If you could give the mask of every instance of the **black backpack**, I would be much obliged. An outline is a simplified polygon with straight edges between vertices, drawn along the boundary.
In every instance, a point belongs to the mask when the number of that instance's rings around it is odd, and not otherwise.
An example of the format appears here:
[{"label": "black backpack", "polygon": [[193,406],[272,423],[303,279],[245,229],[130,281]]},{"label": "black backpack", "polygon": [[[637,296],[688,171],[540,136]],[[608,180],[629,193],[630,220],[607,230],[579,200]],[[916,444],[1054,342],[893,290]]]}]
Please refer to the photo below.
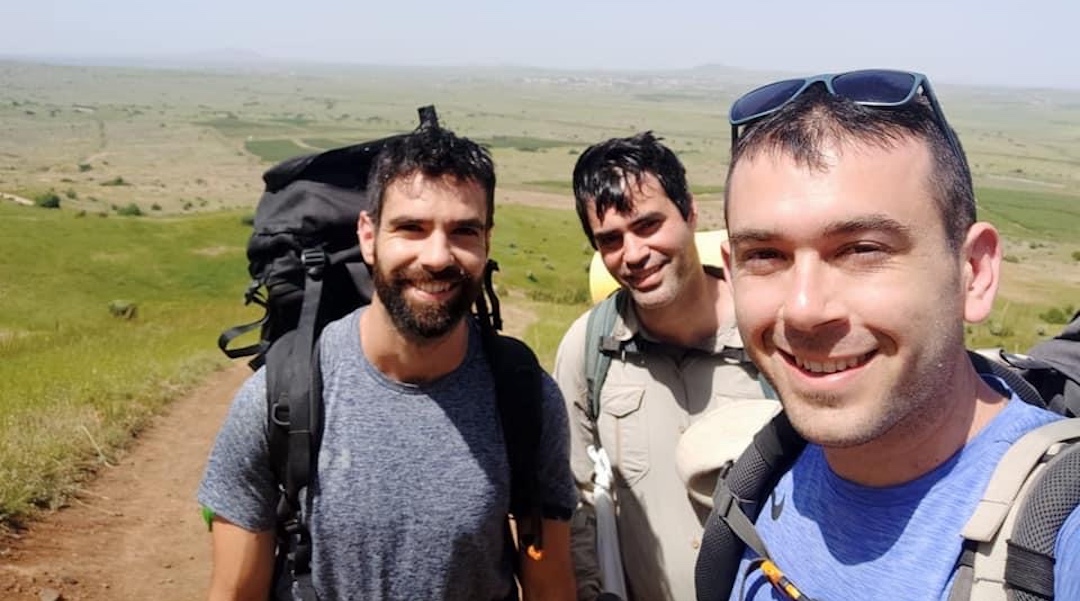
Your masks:
[{"label": "black backpack", "polygon": [[[291,600],[294,581],[302,601],[315,601],[310,564],[312,549],[309,529],[302,516],[302,494],[307,496],[316,465],[322,427],[322,383],[316,344],[323,326],[370,302],[374,288],[359,248],[356,232],[359,213],[371,206],[366,190],[369,171],[377,154],[392,137],[286,160],[263,173],[265,191],[258,204],[247,252],[252,280],[244,294],[245,304],[258,304],[266,311],[260,320],[225,330],[218,339],[219,348],[230,358],[249,357],[253,370],[265,364],[270,455],[279,488],[273,600]],[[497,333],[503,325],[491,278],[498,265],[489,260],[484,279],[484,291],[478,298],[471,318],[479,323],[486,356],[493,373],[497,403],[511,471],[510,511],[519,532],[515,542],[507,521],[507,553],[513,553],[516,545],[541,549],[536,450],[540,442],[542,369],[534,353],[521,341]],[[259,342],[240,348],[228,348],[233,339],[258,328]],[[420,107],[420,127],[438,127],[434,107]]]},{"label": "black backpack", "polygon": [[[955,567],[956,579],[948,601],[970,600],[976,580],[998,588],[992,593],[1003,597],[1002,582],[1013,600],[1030,601],[1053,599],[1054,569],[1054,548],[1058,531],[1074,509],[1080,504],[1080,398],[1080,311],[1058,336],[1033,347],[1026,356],[998,351],[968,353],[978,373],[992,373],[1005,380],[1023,401],[1072,418],[1036,429],[1013,445],[995,470],[981,504],[964,529],[963,551]],[[707,519],[695,571],[695,590],[699,601],[728,601],[744,553],[749,546],[762,560],[769,558],[768,551],[753,525],[774,487],[802,452],[807,442],[796,432],[783,411],[755,435],[752,443],[737,461],[723,469],[714,496],[714,507]],[[1004,569],[986,558],[1004,556]],[[1003,523],[1012,527],[1003,531]]]}]

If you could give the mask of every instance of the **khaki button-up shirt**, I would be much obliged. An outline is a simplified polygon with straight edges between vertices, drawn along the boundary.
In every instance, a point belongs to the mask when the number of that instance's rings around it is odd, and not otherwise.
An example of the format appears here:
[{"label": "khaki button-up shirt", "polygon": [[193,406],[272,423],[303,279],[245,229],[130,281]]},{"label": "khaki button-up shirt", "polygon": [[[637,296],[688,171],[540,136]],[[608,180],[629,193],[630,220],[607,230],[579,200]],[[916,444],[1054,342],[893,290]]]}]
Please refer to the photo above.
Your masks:
[{"label": "khaki button-up shirt", "polygon": [[[754,365],[734,358],[723,350],[743,347],[737,331],[733,326],[692,349],[660,344],[645,344],[642,353],[613,359],[600,397],[599,440],[611,458],[616,477],[615,495],[618,508],[617,522],[629,596],[635,601],[694,601],[694,566],[708,508],[692,501],[675,468],[676,449],[680,436],[698,417],[734,399],[764,397]],[[577,319],[563,338],[557,353],[554,375],[567,402],[570,424],[572,469],[587,511],[591,502],[593,465],[585,450],[593,442],[594,428],[586,413],[585,343],[588,313]],[[581,599],[590,599],[600,592],[595,553],[595,524],[587,519],[574,518],[574,556]],[[621,340],[644,336],[630,307],[616,319],[613,335]]]}]

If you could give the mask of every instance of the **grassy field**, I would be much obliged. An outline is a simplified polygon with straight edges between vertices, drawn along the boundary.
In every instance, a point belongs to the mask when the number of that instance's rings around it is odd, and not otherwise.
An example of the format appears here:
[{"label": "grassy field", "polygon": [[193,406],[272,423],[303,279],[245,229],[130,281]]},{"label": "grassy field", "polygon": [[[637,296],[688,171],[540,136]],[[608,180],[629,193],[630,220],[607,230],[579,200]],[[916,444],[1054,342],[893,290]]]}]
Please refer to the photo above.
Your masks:
[{"label": "grassy field", "polygon": [[[216,336],[226,327],[257,318],[258,310],[242,307],[242,293],[248,280],[244,250],[250,228],[243,223],[246,212],[232,211],[173,217],[108,217],[0,203],[0,237],[8,241],[0,275],[0,521],[24,515],[34,507],[49,506],[73,491],[82,477],[108,460],[162,405],[226,361],[216,348]],[[545,316],[523,333],[550,366],[565,324],[584,309],[586,251],[569,211],[510,205],[500,210],[493,251],[502,265],[496,283],[504,300],[528,314]],[[132,319],[112,314],[116,306],[136,306]]]},{"label": "grassy field", "polygon": [[[513,325],[550,368],[562,332],[587,307],[586,270],[591,253],[573,211],[569,175],[580,150],[603,138],[652,128],[666,138],[686,162],[705,230],[722,226],[720,202],[728,145],[723,109],[735,95],[761,81],[750,73],[572,74],[541,72],[352,69],[339,71],[228,73],[0,64],[0,192],[32,199],[57,198],[59,211],[0,202],[0,236],[5,242],[0,261],[0,523],[64,500],[85,476],[105,463],[163,405],[226,361],[214,346],[221,329],[257,317],[240,299],[247,281],[244,248],[249,228],[243,224],[261,193],[261,173],[276,160],[412,129],[418,105],[436,103],[443,123],[490,146],[498,166],[500,186],[493,254],[502,267],[496,283]],[[939,87],[944,104],[968,148],[977,179],[981,216],[997,224],[1007,239],[1002,291],[991,320],[968,328],[969,344],[1021,350],[1061,328],[1054,321],[1080,304],[1080,94],[1047,91]],[[135,318],[116,317],[111,310],[129,303],[138,308]]]},{"label": "grassy field", "polygon": [[[87,469],[102,465],[116,446],[125,444],[160,405],[197,382],[222,361],[214,344],[214,332],[247,316],[238,300],[246,278],[243,270],[245,230],[237,213],[161,219],[83,216],[79,213],[0,204],[0,230],[7,256],[0,265],[0,480],[0,518],[23,514],[31,507],[51,504],[72,490]],[[109,307],[135,306],[133,319],[114,316]]]}]

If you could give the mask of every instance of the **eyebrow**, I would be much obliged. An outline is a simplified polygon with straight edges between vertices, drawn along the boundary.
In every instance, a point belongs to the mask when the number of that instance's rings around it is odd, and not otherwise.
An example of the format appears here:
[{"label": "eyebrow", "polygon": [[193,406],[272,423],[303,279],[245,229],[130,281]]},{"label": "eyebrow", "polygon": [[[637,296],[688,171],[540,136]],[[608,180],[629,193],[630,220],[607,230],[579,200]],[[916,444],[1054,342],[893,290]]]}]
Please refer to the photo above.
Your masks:
[{"label": "eyebrow", "polygon": [[[414,217],[405,215],[391,218],[385,223],[389,227],[399,227],[403,225],[424,223],[431,221],[430,219]],[[451,221],[450,224],[452,228],[465,227],[470,227],[480,229],[486,229],[486,225],[482,220],[475,218]]]},{"label": "eyebrow", "polygon": [[[629,223],[628,227],[631,228],[644,221],[657,218],[663,216],[663,211],[656,210],[641,214],[640,214]],[[598,228],[593,231],[594,237],[599,236],[615,234],[617,229],[606,229]]]},{"label": "eyebrow", "polygon": [[[823,233],[824,237],[846,236],[866,232],[880,232],[906,239],[911,238],[911,228],[888,216],[879,214],[872,214],[841,221],[833,222],[826,226]],[[729,244],[733,246],[773,241],[782,237],[781,233],[775,229],[753,228],[733,232],[729,232]]]}]

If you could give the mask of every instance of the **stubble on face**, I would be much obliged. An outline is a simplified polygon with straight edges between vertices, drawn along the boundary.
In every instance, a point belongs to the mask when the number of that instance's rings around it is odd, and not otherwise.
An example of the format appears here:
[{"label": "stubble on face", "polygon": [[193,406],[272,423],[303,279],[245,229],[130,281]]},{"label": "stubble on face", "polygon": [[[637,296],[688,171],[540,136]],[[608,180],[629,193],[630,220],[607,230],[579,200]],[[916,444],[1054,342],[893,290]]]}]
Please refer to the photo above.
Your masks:
[{"label": "stubble on face", "polygon": [[[481,279],[472,277],[459,267],[451,266],[435,273],[419,268],[400,267],[387,272],[379,262],[377,252],[372,272],[374,286],[378,297],[386,308],[396,329],[409,340],[421,344],[434,342],[449,333],[468,313],[480,292],[482,285]],[[407,289],[428,284],[447,284],[458,287],[456,293],[448,300],[441,302],[416,302],[408,299]]]}]

